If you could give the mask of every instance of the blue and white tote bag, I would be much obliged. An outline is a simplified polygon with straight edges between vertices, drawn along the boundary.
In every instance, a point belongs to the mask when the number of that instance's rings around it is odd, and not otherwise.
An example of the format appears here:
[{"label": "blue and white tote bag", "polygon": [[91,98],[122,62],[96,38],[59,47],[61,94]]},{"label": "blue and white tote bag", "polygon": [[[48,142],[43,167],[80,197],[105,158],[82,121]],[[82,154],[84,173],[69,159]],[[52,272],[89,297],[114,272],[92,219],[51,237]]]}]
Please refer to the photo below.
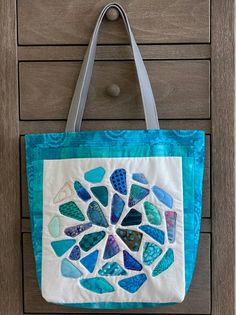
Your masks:
[{"label": "blue and white tote bag", "polygon": [[[198,247],[201,217],[203,171],[204,167],[204,132],[197,130],[160,130],[155,102],[147,72],[124,10],[119,4],[109,4],[102,11],[99,17],[82,65],[69,113],[65,133],[26,134],[27,171],[32,237],[38,282],[44,299],[50,302],[71,306],[91,308],[119,308],[154,307],[183,301],[192,279]],[[106,12],[111,6],[118,10],[128,32],[134,57],[144,110],[147,130],[122,130],[80,131],[81,124],[93,68],[99,27]]]}]

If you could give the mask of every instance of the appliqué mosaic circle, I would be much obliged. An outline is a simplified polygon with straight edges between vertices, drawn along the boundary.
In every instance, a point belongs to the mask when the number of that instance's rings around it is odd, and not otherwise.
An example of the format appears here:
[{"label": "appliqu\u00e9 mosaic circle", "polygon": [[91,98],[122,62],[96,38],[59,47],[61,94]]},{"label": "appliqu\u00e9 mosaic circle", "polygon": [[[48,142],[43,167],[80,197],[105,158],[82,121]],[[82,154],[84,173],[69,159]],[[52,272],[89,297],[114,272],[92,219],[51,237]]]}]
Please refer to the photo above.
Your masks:
[{"label": "appliqu\u00e9 mosaic circle", "polygon": [[[116,287],[109,282],[109,277],[117,277],[116,285],[129,293],[134,294],[140,289],[149,276],[156,277],[167,270],[174,263],[175,255],[172,245],[176,240],[176,227],[177,213],[172,210],[174,199],[170,194],[153,183],[149,183],[146,175],[137,171],[130,175],[131,180],[127,181],[127,173],[124,168],[116,169],[109,175],[110,185],[102,184],[106,171],[102,166],[87,170],[83,175],[83,179],[88,182],[87,187],[81,179],[76,180],[71,184],[67,181],[54,197],[53,202],[57,205],[58,211],[49,221],[48,230],[52,238],[51,249],[61,260],[61,276],[73,279],[79,279],[81,287],[94,293],[101,294],[115,292]],[[60,217],[66,217],[79,221],[74,225],[61,230]],[[78,206],[74,199],[69,199],[75,192],[79,201],[83,203],[83,207]],[[146,200],[149,194],[153,194],[156,204]],[[110,213],[109,218],[104,215],[104,208]],[[102,267],[97,267],[98,260],[103,260]],[[116,261],[117,254],[122,255],[122,260]],[[105,239],[105,245],[101,247],[97,245]],[[149,241],[144,240],[144,235],[148,237]],[[150,268],[151,272],[147,274],[146,269]],[[63,235],[63,239],[57,240],[58,237]],[[162,209],[157,208],[161,202]],[[123,199],[127,195],[129,199]],[[139,210],[135,209],[139,204]],[[114,192],[109,195],[110,190]],[[169,246],[163,248],[164,244]],[[141,250],[141,255],[137,256]]]}]

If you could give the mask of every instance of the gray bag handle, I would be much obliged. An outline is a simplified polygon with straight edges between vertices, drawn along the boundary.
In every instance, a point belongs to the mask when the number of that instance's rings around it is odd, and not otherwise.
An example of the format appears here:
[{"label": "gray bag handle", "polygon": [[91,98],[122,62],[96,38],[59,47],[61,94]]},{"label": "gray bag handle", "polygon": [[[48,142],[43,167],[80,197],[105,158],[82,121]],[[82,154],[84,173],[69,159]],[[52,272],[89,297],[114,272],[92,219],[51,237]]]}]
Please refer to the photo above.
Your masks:
[{"label": "gray bag handle", "polygon": [[157,114],[155,101],[147,72],[138,47],[133,34],[126,14],[120,4],[114,3],[110,3],[104,7],[99,16],[91,39],[85,55],[75,89],[69,112],[66,127],[66,132],[72,131],[79,131],[80,129],[86,101],[90,84],[95,57],[99,29],[104,16],[109,8],[116,8],[119,12],[125,24],[129,36],[134,58],[141,94],[144,110],[146,125],[147,129],[159,129],[158,115]]}]

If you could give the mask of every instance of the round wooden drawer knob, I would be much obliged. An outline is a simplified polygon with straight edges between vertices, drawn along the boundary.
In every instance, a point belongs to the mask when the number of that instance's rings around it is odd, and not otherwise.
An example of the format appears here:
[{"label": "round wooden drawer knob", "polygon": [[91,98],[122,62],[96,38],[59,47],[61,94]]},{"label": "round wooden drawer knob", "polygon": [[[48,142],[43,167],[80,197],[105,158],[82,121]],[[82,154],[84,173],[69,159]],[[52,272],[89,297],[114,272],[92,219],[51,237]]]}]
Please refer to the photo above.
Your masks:
[{"label": "round wooden drawer knob", "polygon": [[112,97],[116,97],[119,96],[120,92],[120,87],[116,84],[111,84],[111,85],[107,87],[107,94]]},{"label": "round wooden drawer knob", "polygon": [[114,21],[118,19],[119,17],[119,11],[115,8],[110,8],[106,13],[106,18],[110,21]]}]

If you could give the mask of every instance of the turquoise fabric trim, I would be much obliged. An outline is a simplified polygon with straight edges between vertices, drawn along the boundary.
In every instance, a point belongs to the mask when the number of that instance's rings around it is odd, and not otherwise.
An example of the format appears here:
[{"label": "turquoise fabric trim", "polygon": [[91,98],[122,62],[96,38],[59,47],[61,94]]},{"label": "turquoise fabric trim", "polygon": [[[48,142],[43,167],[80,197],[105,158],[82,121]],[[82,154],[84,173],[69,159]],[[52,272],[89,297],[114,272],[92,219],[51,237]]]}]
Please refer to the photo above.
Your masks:
[{"label": "turquoise fabric trim", "polygon": [[[42,231],[43,161],[50,159],[86,158],[97,157],[140,157],[163,156],[181,156],[183,168],[184,209],[185,255],[185,267],[186,293],[188,290],[192,279],[196,258],[200,232],[202,197],[202,188],[204,164],[205,137],[203,131],[192,130],[107,130],[105,131],[89,131],[62,133],[38,134],[26,135],[26,153],[28,185],[32,238],[33,245],[36,264],[36,270],[39,286],[41,286],[42,241]],[[89,308],[128,308],[153,307],[167,305],[171,304],[149,303],[126,303],[101,302],[97,303],[65,304],[71,306]]]},{"label": "turquoise fabric trim", "polygon": [[70,307],[81,308],[101,309],[121,309],[138,308],[159,307],[168,306],[176,304],[177,303],[150,303],[130,302],[126,302],[122,303],[114,302],[103,302],[95,303],[96,302],[92,303],[72,304],[61,304],[61,305]]}]

